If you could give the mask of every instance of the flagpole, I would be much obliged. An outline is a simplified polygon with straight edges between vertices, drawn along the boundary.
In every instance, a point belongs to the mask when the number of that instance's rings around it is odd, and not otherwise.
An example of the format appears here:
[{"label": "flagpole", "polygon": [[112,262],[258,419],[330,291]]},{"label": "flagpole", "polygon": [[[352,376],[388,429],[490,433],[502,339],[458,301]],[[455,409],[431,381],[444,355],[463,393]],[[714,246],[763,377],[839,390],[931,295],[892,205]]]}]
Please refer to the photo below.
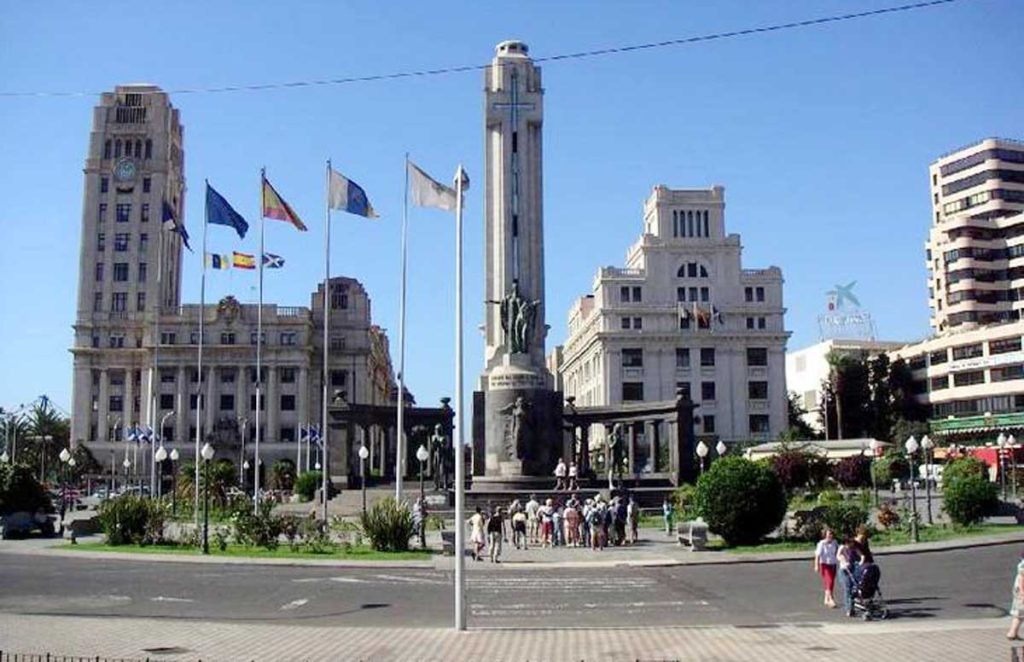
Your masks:
[{"label": "flagpole", "polygon": [[253,498],[254,502],[254,514],[258,514],[260,498],[260,442],[262,437],[260,419],[261,419],[262,393],[262,354],[263,272],[264,237],[265,221],[263,217],[263,192],[265,184],[265,168],[261,168],[260,197],[259,209],[260,221],[260,238],[258,284],[259,288],[258,297],[256,361],[256,396],[254,462],[253,464],[254,478]]},{"label": "flagpole", "polygon": [[157,436],[162,436],[162,430],[156,431],[158,416],[157,407],[159,400],[157,389],[160,383],[159,366],[160,328],[160,318],[162,307],[163,294],[162,289],[162,275],[164,244],[164,233],[163,220],[161,219],[158,238],[157,283],[157,299],[155,306],[154,341],[153,367],[150,380],[150,428],[152,432],[151,443],[151,470],[150,495],[154,496],[156,492],[156,471],[155,448]]},{"label": "flagpole", "polygon": [[461,165],[457,168],[456,179],[456,346],[455,350],[456,410],[455,472],[455,630],[466,630],[464,598],[465,594],[465,576],[464,535],[465,531],[464,502],[465,473],[464,460],[464,430],[463,365],[462,357],[463,351],[462,266],[463,170]]},{"label": "flagpole", "polygon": [[397,449],[395,461],[395,497],[396,503],[401,501],[403,470],[405,455],[404,405],[405,347],[407,256],[407,238],[408,194],[409,186],[408,175],[409,165],[408,152],[405,156],[405,180],[403,213],[401,231],[401,269],[399,327],[399,359],[397,409]]},{"label": "flagpole", "polygon": [[329,329],[329,318],[330,250],[330,185],[331,159],[326,162],[325,185],[325,270],[323,298],[323,350],[321,442],[323,446],[321,469],[321,497],[323,505],[323,524],[326,530],[328,523],[328,470],[327,451],[329,432],[327,419],[328,415],[329,355],[330,342]]},{"label": "flagpole", "polygon": [[[204,205],[203,241],[199,319],[198,357],[197,362],[197,386],[195,451],[194,464],[194,518],[197,528],[199,524],[200,445],[202,434],[202,423],[203,383],[202,364],[204,337],[205,296],[205,283],[207,252],[207,236],[209,203]],[[206,195],[209,196],[209,187],[208,180],[206,180]]]}]

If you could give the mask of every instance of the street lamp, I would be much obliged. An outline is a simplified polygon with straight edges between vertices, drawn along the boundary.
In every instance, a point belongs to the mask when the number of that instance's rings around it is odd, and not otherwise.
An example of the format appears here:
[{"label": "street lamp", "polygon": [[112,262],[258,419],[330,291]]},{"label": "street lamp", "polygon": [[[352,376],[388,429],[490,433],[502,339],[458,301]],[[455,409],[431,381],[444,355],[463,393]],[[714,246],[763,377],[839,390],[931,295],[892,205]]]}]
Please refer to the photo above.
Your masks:
[{"label": "street lamp", "polygon": [[157,488],[156,495],[158,498],[162,497],[162,490],[163,462],[167,459],[168,454],[161,440],[161,444],[154,455],[154,462],[160,465],[160,475],[156,486]]},{"label": "street lamp", "polygon": [[425,502],[424,485],[424,464],[430,455],[422,443],[416,451],[416,457],[419,462],[419,471],[421,500],[421,504]]},{"label": "street lamp", "polygon": [[127,491],[129,484],[129,471],[131,467],[131,461],[126,456],[122,463],[125,472],[124,487]]},{"label": "street lamp", "polygon": [[722,440],[719,440],[716,446],[716,452],[720,457],[725,455],[727,451],[727,447]]},{"label": "street lamp", "polygon": [[703,474],[705,466],[705,459],[709,453],[709,449],[702,439],[698,443],[696,447],[696,453],[700,460],[700,473]]},{"label": "street lamp", "polygon": [[365,462],[369,455],[369,451],[365,445],[361,444],[358,451],[358,455],[360,459],[360,470],[362,498],[362,511],[365,515],[366,509],[366,471]]},{"label": "street lamp", "polygon": [[999,458],[999,468],[1002,499],[1005,501],[1007,497],[1006,483],[1006,479],[1005,475],[1006,471],[1006,464],[1007,438],[1005,434],[1001,432],[997,438],[997,442]]},{"label": "street lamp", "polygon": [[[157,460],[156,453],[153,449],[158,439],[162,447],[164,439],[164,430],[167,419],[174,415],[174,410],[170,410],[162,416],[158,430],[153,431],[154,436],[151,440],[151,449],[152,457],[150,493],[151,497],[159,491],[157,483],[156,468]],[[161,469],[161,481],[162,479],[162,467]]]},{"label": "street lamp", "polygon": [[68,449],[64,447],[58,456],[64,468],[62,472],[64,479],[61,488],[61,498],[60,529],[63,533],[63,529],[67,505],[67,487],[69,470],[67,468],[68,463],[73,459]]},{"label": "street lamp", "polygon": [[1011,468],[1012,490],[1014,498],[1015,500],[1017,497],[1017,478],[1016,455],[1016,439],[1012,433],[1008,437],[1007,442],[1009,449],[1011,461]]},{"label": "street lamp", "polygon": [[872,438],[869,443],[869,447],[871,452],[871,463],[870,470],[874,499],[874,505],[876,509],[878,506],[878,490],[876,477],[875,466],[880,446],[880,442],[876,439]]},{"label": "street lamp", "polygon": [[912,506],[911,531],[913,543],[919,542],[918,527],[918,516],[916,502],[916,483],[914,479],[916,472],[914,462],[914,457],[920,445],[914,436],[910,436],[905,443],[905,448],[910,460],[910,475]]},{"label": "street lamp", "polygon": [[171,469],[172,477],[172,517],[176,516],[176,464],[179,458],[179,451],[175,448],[173,448],[169,455],[172,465]]},{"label": "street lamp", "polygon": [[213,457],[215,452],[213,447],[207,441],[201,449],[201,456],[203,460],[204,478],[204,494],[203,517],[203,543],[202,552],[205,556],[209,554],[208,536],[209,512],[209,493],[210,489],[209,480],[209,464]]},{"label": "street lamp", "polygon": [[9,462],[10,461],[10,457],[8,454],[6,449],[1,453],[0,454],[0,462],[4,463],[5,464]]},{"label": "street lamp", "polygon": [[926,498],[927,518],[929,526],[933,524],[932,510],[931,505],[931,483],[934,473],[932,453],[935,444],[931,439],[929,435],[925,434],[922,438],[921,442],[921,446],[924,451],[925,463],[926,470],[925,475]]},{"label": "street lamp", "polygon": [[247,492],[247,473],[249,470],[251,465],[247,459],[245,459],[242,464],[242,472],[243,476],[242,481],[242,489]]},{"label": "street lamp", "polygon": [[[246,434],[246,430],[248,423],[248,419],[241,415],[238,419],[241,426],[241,444],[240,457],[244,460],[245,456]],[[245,489],[245,481],[244,474],[241,470],[240,473],[239,481],[242,485],[244,491]]]}]

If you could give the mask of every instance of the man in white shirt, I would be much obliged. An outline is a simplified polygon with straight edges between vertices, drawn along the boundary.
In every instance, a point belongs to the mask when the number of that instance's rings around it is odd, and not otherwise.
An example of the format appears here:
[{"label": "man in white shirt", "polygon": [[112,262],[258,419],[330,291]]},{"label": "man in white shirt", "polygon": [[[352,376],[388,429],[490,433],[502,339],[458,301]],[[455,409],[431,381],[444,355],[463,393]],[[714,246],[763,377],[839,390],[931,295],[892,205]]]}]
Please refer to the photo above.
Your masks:
[{"label": "man in white shirt", "polygon": [[539,540],[539,519],[538,515],[540,504],[536,499],[535,495],[531,495],[529,500],[526,505],[525,509],[528,521],[529,533],[529,539],[532,544],[537,544]]},{"label": "man in white shirt", "polygon": [[558,463],[554,471],[554,473],[556,480],[555,490],[562,490],[566,489],[565,479],[566,477],[567,468],[562,458],[559,458]]}]

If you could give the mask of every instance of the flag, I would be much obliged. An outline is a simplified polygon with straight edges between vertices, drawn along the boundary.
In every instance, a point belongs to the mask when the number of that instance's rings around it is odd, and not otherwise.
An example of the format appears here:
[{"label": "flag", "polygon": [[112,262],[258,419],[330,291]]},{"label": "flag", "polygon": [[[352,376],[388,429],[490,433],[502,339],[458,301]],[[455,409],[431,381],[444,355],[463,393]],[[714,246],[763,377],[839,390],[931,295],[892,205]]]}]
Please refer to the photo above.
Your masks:
[{"label": "flag", "polygon": [[711,318],[719,324],[724,324],[723,317],[721,310],[712,304],[711,307]]},{"label": "flag", "polygon": [[230,268],[231,264],[231,258],[227,255],[210,253],[206,253],[206,267],[216,270],[225,270]]},{"label": "flag", "polygon": [[436,181],[428,175],[411,161],[407,161],[407,165],[412,203],[416,206],[437,208],[448,211],[456,211],[456,191]]},{"label": "flag", "polygon": [[185,228],[184,224],[179,222],[176,217],[173,209],[167,201],[163,199],[162,204],[162,221],[164,229],[168,229],[173,232],[179,234],[186,248],[191,252],[193,252],[189,244],[189,236]]},{"label": "flag", "polygon": [[234,251],[232,256],[233,260],[233,265],[235,268],[251,270],[256,268],[255,260],[255,256]]},{"label": "flag", "polygon": [[265,177],[263,179],[262,203],[263,209],[263,217],[290,222],[300,231],[306,231],[307,227],[300,219],[287,202],[283,200],[273,187]]},{"label": "flag", "polygon": [[235,229],[240,238],[244,238],[248,228],[248,224],[213,187],[207,183],[206,204],[206,210],[208,223],[213,224],[225,225]]},{"label": "flag", "polygon": [[133,426],[126,429],[125,434],[125,440],[138,442],[138,429],[134,426]]},{"label": "flag", "polygon": [[369,218],[378,218],[377,214],[369,202],[364,190],[358,185],[330,168],[329,174],[328,208],[344,211]]},{"label": "flag", "polygon": [[265,252],[263,255],[263,266],[270,269],[282,268],[284,266],[285,262],[284,258],[280,256]]}]

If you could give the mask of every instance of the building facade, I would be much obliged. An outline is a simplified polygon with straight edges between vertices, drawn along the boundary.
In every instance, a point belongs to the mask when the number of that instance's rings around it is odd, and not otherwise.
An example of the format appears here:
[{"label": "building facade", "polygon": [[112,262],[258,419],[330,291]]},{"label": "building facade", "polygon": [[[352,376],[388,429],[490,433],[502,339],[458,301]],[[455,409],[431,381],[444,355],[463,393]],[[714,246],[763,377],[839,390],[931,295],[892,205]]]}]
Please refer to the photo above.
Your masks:
[{"label": "building facade", "polygon": [[[189,447],[199,425],[203,436],[231,445],[253,440],[256,433],[256,361],[258,304],[242,304],[230,296],[206,306],[181,303],[182,241],[177,233],[162,229],[161,210],[165,202],[177,218],[183,218],[184,165],[183,132],[178,112],[158,87],[120,86],[103,96],[95,111],[85,173],[77,315],[74,329],[72,443],[112,452],[128,428],[143,424],[159,431],[166,444]],[[261,403],[259,417],[262,456],[296,458],[300,427],[321,422],[323,373],[323,286],[321,282],[308,308],[263,304]],[[395,388],[387,335],[372,322],[370,297],[355,278],[337,277],[330,279],[329,362],[327,380],[329,397],[367,404],[389,404]],[[198,373],[199,318],[204,322],[202,373]],[[200,384],[204,396],[201,420],[196,420]],[[387,441],[373,435],[361,440],[374,447]],[[374,458],[385,454],[375,447]]]},{"label": "building facade", "polygon": [[658,185],[644,204],[643,235],[628,249],[624,267],[602,267],[594,279],[592,292],[576,301],[568,314],[568,337],[560,352],[549,359],[558,369],[563,392],[581,406],[610,405],[640,401],[672,400],[681,389],[697,405],[695,430],[699,438],[729,442],[774,439],[787,425],[785,366],[785,345],[789,334],[785,329],[781,269],[742,269],[740,236],[725,233],[723,186],[704,190],[676,190]]},{"label": "building facade", "polygon": [[988,138],[948,154],[931,164],[929,170],[933,221],[926,246],[931,323],[936,335],[924,341],[897,350],[892,356],[904,358],[913,370],[920,401],[931,406],[933,432],[952,439],[993,438],[1001,431],[1024,431],[1024,353],[1021,346],[1024,327],[1021,317],[1024,300],[1024,141]]}]

